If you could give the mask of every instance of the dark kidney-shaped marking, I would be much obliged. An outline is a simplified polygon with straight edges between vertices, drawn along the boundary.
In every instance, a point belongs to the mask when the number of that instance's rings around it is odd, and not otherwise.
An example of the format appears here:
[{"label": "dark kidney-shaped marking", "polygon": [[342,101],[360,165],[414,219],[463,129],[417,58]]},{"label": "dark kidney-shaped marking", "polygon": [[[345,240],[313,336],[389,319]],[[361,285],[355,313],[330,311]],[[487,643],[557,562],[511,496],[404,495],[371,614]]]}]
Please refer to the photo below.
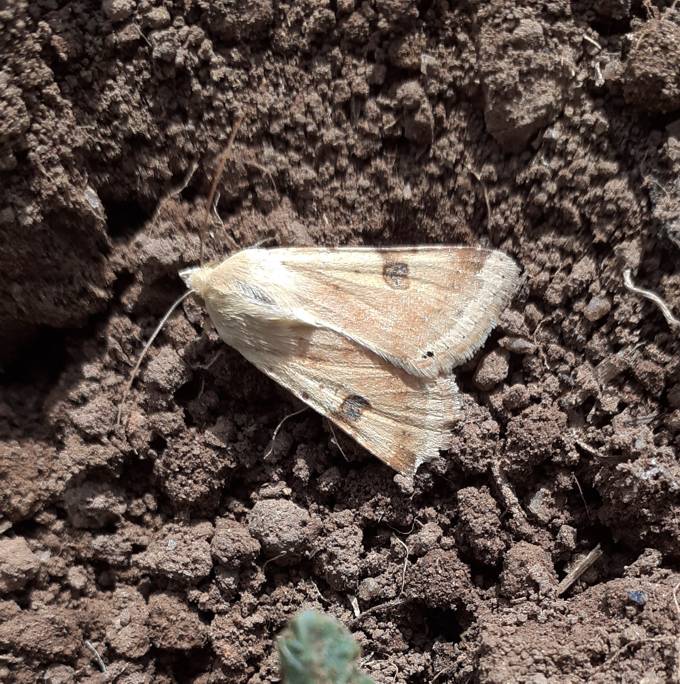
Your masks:
[{"label": "dark kidney-shaped marking", "polygon": [[389,262],[384,264],[383,269],[383,277],[389,286],[395,289],[407,289],[409,286],[409,268],[407,264],[403,262]]},{"label": "dark kidney-shaped marking", "polygon": [[365,409],[371,406],[370,402],[365,398],[359,395],[350,395],[344,399],[340,407],[340,414],[350,422],[354,422],[358,421]]}]

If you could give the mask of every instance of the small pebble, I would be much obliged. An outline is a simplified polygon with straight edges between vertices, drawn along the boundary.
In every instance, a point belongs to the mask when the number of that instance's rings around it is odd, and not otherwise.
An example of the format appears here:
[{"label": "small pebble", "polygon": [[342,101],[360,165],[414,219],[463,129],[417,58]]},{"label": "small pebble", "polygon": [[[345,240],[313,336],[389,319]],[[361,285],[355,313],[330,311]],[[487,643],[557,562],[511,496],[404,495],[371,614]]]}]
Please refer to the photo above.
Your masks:
[{"label": "small pebble", "polygon": [[627,594],[629,601],[640,607],[644,607],[647,601],[647,597],[646,592],[639,590],[630,590]]},{"label": "small pebble", "polygon": [[482,390],[488,391],[501,382],[507,377],[509,369],[508,354],[505,350],[493,350],[484,356],[477,367],[473,379],[476,386]]},{"label": "small pebble", "polygon": [[134,12],[136,4],[134,0],[103,0],[101,7],[103,12],[111,21],[116,22],[123,21],[131,16]]},{"label": "small pebble", "polygon": [[533,354],[536,349],[536,345],[526,338],[511,336],[500,338],[499,342],[499,346],[514,354],[523,355]]},{"label": "small pebble", "polygon": [[584,310],[584,317],[591,322],[594,322],[606,316],[611,311],[611,303],[608,298],[596,296],[591,299]]},{"label": "small pebble", "polygon": [[81,592],[86,587],[88,578],[85,569],[80,566],[74,566],[68,569],[67,580],[70,587],[77,592]]},{"label": "small pebble", "polygon": [[376,579],[372,577],[367,577],[360,583],[358,591],[358,596],[361,601],[365,603],[369,603],[379,595],[381,590],[380,585]]},{"label": "small pebble", "polygon": [[145,14],[143,21],[145,25],[152,29],[160,29],[165,28],[171,24],[171,17],[169,11],[164,7],[155,7]]}]

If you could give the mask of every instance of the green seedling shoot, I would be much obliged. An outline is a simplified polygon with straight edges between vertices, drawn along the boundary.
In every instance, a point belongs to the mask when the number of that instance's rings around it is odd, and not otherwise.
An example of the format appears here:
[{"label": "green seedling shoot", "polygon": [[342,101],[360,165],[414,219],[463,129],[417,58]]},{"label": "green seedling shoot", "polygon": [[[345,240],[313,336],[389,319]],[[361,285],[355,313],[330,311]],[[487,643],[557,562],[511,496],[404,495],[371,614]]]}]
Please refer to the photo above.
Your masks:
[{"label": "green seedling shoot", "polygon": [[361,672],[358,666],[358,660],[361,654],[360,648],[347,628],[332,617],[313,611],[303,611],[293,618],[279,638],[277,644],[279,654],[281,679],[286,684],[374,684],[372,679]]}]

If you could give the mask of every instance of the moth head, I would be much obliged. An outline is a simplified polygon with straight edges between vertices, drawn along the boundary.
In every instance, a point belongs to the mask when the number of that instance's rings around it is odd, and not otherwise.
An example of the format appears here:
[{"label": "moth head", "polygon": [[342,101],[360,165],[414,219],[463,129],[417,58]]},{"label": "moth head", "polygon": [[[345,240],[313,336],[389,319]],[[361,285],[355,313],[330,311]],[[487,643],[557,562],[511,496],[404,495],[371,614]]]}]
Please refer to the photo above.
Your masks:
[{"label": "moth head", "polygon": [[192,267],[181,270],[179,274],[189,290],[193,291],[203,298],[205,298],[205,294],[207,290],[210,275],[213,269],[209,266],[205,267]]}]

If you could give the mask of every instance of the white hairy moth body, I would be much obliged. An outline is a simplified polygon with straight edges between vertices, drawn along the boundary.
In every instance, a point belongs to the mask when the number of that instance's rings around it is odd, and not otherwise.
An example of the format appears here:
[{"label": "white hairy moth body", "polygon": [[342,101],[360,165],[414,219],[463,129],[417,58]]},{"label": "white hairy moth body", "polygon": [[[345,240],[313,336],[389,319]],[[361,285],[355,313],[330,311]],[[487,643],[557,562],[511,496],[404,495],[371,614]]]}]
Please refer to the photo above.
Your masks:
[{"label": "white hairy moth body", "polygon": [[182,271],[182,278],[202,299],[220,337],[253,364],[358,441],[378,458],[404,474],[413,474],[419,465],[450,446],[450,429],[458,408],[458,391],[451,369],[467,360],[480,348],[516,289],[520,271],[513,260],[500,252],[478,248],[447,246],[387,248],[303,248],[249,249],[240,251],[216,265]]}]

